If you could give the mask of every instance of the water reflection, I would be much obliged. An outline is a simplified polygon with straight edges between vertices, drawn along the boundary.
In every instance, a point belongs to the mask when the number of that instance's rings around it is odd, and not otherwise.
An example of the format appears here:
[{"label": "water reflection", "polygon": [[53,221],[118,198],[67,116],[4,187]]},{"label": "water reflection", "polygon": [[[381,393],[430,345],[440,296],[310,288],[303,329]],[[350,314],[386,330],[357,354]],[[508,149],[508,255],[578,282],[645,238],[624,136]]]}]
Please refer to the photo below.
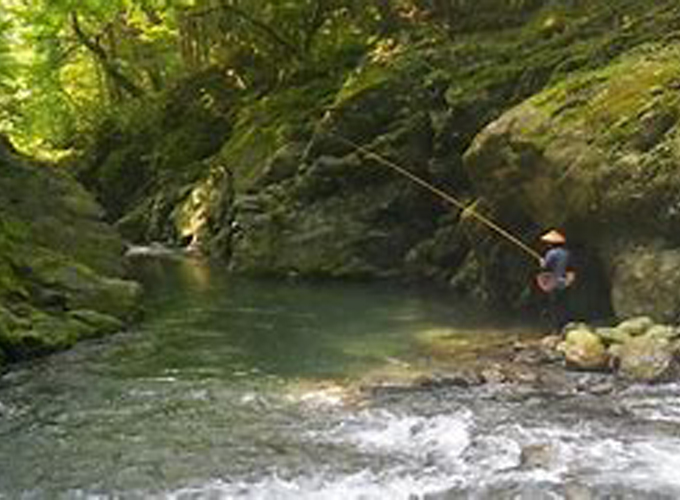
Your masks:
[{"label": "water reflection", "polygon": [[449,302],[390,287],[245,280],[236,278],[197,260],[153,262],[138,267],[138,275],[152,295],[147,304],[148,320],[142,329],[157,340],[153,348],[156,359],[177,369],[188,370],[209,367],[226,372],[235,363],[241,372],[245,366],[267,373],[283,376],[341,376],[365,370],[372,365],[383,364],[386,358],[407,357],[413,353],[417,331],[443,327],[451,322],[474,324],[480,321],[481,311],[455,309]]}]

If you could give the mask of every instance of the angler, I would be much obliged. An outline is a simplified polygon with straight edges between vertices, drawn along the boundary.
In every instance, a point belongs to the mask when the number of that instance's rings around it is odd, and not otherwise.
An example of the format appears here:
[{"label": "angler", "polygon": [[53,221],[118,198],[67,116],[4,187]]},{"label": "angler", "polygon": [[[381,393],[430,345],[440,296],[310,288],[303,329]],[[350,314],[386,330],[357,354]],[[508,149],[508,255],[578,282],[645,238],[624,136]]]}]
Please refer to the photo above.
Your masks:
[{"label": "angler", "polygon": [[476,211],[473,204],[467,205],[452,195],[434,186],[405,168],[365,147],[358,144],[336,133],[328,132],[332,136],[361,153],[374,159],[384,166],[403,176],[469,215],[520,249],[539,263],[542,271],[536,276],[536,282],[541,291],[545,292],[548,298],[548,310],[552,326],[557,333],[571,320],[567,305],[567,291],[574,281],[575,273],[569,269],[570,259],[570,253],[565,247],[566,239],[563,234],[556,230],[549,231],[541,237],[541,241],[549,247],[543,256],[507,230],[492,220]]},{"label": "angler", "polygon": [[568,304],[568,298],[569,290],[575,279],[575,273],[570,269],[571,259],[570,253],[566,246],[566,237],[560,232],[553,229],[542,235],[540,239],[547,247],[545,254],[540,260],[542,272],[537,275],[537,284],[540,289],[547,294],[548,302],[548,311],[552,327],[558,334],[564,327],[571,319]]}]

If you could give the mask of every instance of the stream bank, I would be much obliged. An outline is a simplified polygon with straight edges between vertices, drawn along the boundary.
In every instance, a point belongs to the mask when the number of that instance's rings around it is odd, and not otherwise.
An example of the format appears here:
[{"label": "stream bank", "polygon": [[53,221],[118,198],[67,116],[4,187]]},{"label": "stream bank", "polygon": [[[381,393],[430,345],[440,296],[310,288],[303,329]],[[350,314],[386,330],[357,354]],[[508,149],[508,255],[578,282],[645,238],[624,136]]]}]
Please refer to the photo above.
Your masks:
[{"label": "stream bank", "polygon": [[0,364],[20,361],[71,347],[81,340],[90,339],[120,331],[130,321],[138,316],[141,288],[138,283],[125,279],[126,273],[123,257],[124,243],[116,231],[103,221],[103,210],[89,193],[67,173],[19,154],[4,137],[0,137],[0,251]]}]

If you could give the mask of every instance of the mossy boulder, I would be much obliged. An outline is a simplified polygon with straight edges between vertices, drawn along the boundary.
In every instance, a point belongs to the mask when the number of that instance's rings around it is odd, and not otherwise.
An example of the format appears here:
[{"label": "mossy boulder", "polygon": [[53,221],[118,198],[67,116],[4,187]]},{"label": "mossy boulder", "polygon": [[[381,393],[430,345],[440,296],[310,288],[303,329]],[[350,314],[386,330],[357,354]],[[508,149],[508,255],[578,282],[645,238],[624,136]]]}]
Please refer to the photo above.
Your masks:
[{"label": "mossy boulder", "polygon": [[616,330],[629,337],[635,337],[645,335],[655,324],[651,318],[647,316],[639,316],[626,319],[617,325]]},{"label": "mossy boulder", "polygon": [[677,373],[677,362],[670,342],[666,339],[646,335],[633,338],[626,342],[618,352],[619,362],[619,372],[623,377],[642,382],[653,382],[668,379]]},{"label": "mossy boulder", "polygon": [[605,344],[610,345],[618,344],[620,345],[630,340],[633,337],[627,332],[618,328],[608,327],[600,327],[595,330],[595,333],[602,339]]},{"label": "mossy boulder", "polygon": [[124,322],[114,316],[90,309],[76,309],[68,312],[68,316],[90,327],[87,335],[96,337],[121,331],[125,326]]},{"label": "mossy boulder", "polygon": [[4,172],[0,179],[0,350],[10,360],[17,360],[69,347],[79,340],[119,330],[139,311],[140,285],[124,279],[123,244],[117,233],[102,221],[103,211],[90,195],[67,174],[51,166],[39,164],[14,152],[5,152],[0,157],[0,168]]},{"label": "mossy boulder", "polygon": [[109,220],[116,221],[127,215],[141,205],[148,205],[150,198],[156,197],[158,192],[168,192],[169,198],[176,198],[176,191],[205,174],[201,161],[218,152],[231,127],[228,109],[239,89],[219,68],[212,67],[191,75],[159,94],[117,108],[115,113],[102,121],[87,152],[72,168],[77,177],[102,202]]},{"label": "mossy boulder", "polygon": [[[466,154],[465,164],[475,186],[499,211],[517,210],[537,228],[557,226],[567,228],[569,235],[594,249],[611,279],[613,306],[619,316],[649,314],[659,321],[677,317],[678,307],[673,298],[676,252],[672,246],[680,230],[680,217],[676,214],[680,201],[680,177],[676,174],[678,158],[677,140],[680,91],[674,82],[680,81],[680,68],[675,64],[680,54],[680,44],[670,43],[640,47],[599,70],[578,74],[536,95],[503,115],[477,136]],[[621,244],[623,240],[640,242],[650,248],[661,240],[660,251],[637,252],[631,244]]]},{"label": "mossy boulder", "polygon": [[[398,222],[412,218],[414,207],[423,202],[417,193],[405,189],[402,183],[380,186],[365,186],[345,195],[338,195],[321,198],[301,212],[281,194],[271,189],[268,197],[261,195],[254,199],[242,199],[237,210],[240,233],[234,247],[233,267],[239,271],[258,274],[296,274],[344,278],[370,278],[395,276],[399,272],[404,256],[417,240],[417,233],[410,232]],[[427,226],[428,222],[412,219],[414,225]],[[381,226],[377,224],[378,219],[383,221]]]},{"label": "mossy boulder", "polygon": [[113,277],[102,276],[89,267],[48,250],[34,249],[26,249],[22,256],[16,259],[18,272],[29,284],[32,302],[47,307],[58,307],[65,310],[82,309],[89,309],[106,313],[124,320],[131,319],[137,310],[141,294],[141,286],[136,282]]},{"label": "mossy boulder", "polygon": [[22,359],[72,347],[77,341],[90,336],[91,329],[85,324],[74,319],[44,313],[34,309],[25,319],[22,326],[17,326],[4,333],[0,340],[3,350],[13,359]]},{"label": "mossy boulder", "polygon": [[[667,47],[653,46],[639,49],[601,70],[575,76],[541,93],[505,114],[479,134],[466,155],[468,171],[478,187],[488,198],[518,206],[541,226],[608,227],[612,223],[631,222],[641,229],[649,229],[644,216],[664,216],[651,218],[658,228],[672,229],[674,221],[663,211],[671,208],[666,202],[677,196],[679,183],[672,172],[672,139],[677,120],[674,113],[680,96],[671,84],[680,74],[674,62],[680,54],[680,46],[671,45]],[[651,132],[648,117],[664,115],[663,127]]]},{"label": "mossy boulder", "polygon": [[627,319],[616,325],[595,328],[583,323],[571,324],[566,327],[566,339],[557,348],[565,357],[568,365],[583,368],[613,369],[623,378],[637,382],[655,382],[675,378],[679,375],[677,359],[679,353],[677,340],[680,336],[680,329],[672,325],[655,323],[650,317],[642,316]]},{"label": "mossy boulder", "polygon": [[564,342],[558,346],[558,350],[564,354],[565,360],[568,367],[586,370],[603,370],[608,368],[609,362],[609,357],[606,349],[600,337],[585,326],[579,326],[571,330],[567,331]]},{"label": "mossy boulder", "polygon": [[43,311],[25,305],[17,313],[13,313],[4,308],[0,309],[0,352],[10,360],[19,360],[35,356],[46,354],[71,347],[79,341],[117,332],[124,328],[124,323],[114,317],[92,310],[77,310],[66,312]]}]

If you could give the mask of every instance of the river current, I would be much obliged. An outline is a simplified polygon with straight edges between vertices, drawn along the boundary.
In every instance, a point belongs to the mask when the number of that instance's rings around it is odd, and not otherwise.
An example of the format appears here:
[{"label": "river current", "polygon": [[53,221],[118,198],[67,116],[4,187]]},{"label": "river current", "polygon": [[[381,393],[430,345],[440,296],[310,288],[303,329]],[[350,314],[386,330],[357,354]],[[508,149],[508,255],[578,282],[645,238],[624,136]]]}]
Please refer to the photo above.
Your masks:
[{"label": "river current", "polygon": [[21,365],[0,379],[0,498],[5,499],[443,499],[680,499],[680,387],[675,384],[624,387],[603,395],[580,392],[551,393],[529,385],[519,387],[500,383],[465,388],[453,386],[410,388],[388,386],[359,391],[373,375],[427,361],[420,352],[419,334],[443,328],[505,332],[482,311],[435,296],[384,286],[260,282],[237,279],[204,263],[190,260],[149,260],[139,265],[139,276],[147,288],[146,318],[129,332],[83,344],[70,351]]}]

